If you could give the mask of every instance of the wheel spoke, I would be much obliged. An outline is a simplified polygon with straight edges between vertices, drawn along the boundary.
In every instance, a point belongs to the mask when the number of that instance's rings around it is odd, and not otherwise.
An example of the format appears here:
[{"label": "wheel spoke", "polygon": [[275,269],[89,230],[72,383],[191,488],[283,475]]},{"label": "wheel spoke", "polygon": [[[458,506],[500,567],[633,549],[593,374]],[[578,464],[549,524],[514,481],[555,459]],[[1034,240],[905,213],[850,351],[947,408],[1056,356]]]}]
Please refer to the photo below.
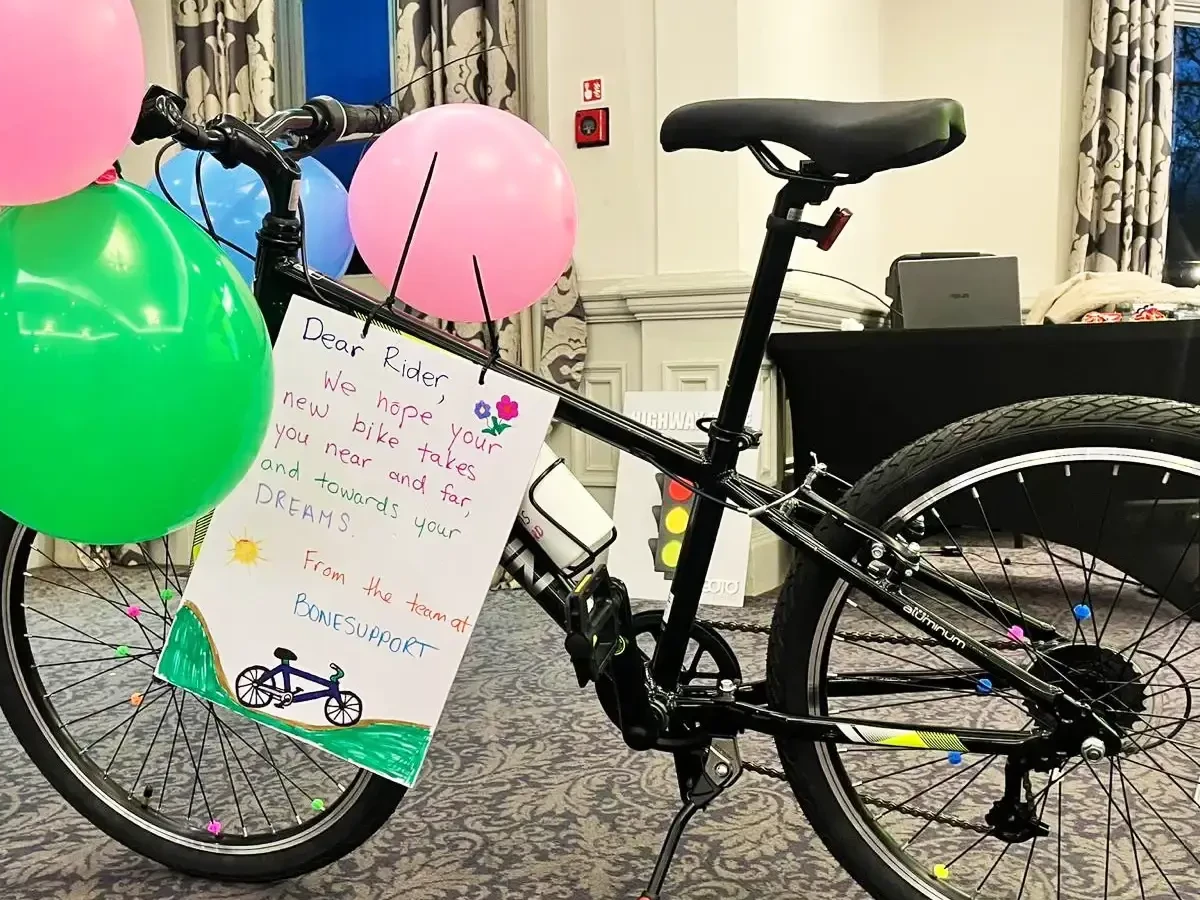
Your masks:
[{"label": "wheel spoke", "polygon": [[[1181,583],[1192,578],[1200,524],[1166,516],[1167,499],[1200,497],[1200,470],[1187,469],[1187,484],[1152,463],[1085,456],[1077,463],[991,463],[981,480],[957,477],[920,498],[905,498],[904,512],[880,518],[894,525],[922,514],[938,523],[949,560],[921,561],[931,575],[920,583],[902,582],[901,591],[990,647],[1013,623],[1036,622],[1061,634],[1065,640],[1014,640],[1012,650],[1027,653],[1034,674],[1083,702],[1123,734],[1123,755],[1109,758],[1109,774],[1088,763],[1090,778],[1066,777],[1085,762],[1077,755],[1067,758],[1036,793],[1026,774],[1024,795],[1054,834],[1035,834],[1013,853],[1013,843],[993,844],[980,831],[984,813],[999,797],[997,766],[951,758],[952,771],[938,773],[946,758],[907,761],[889,754],[836,747],[848,788],[866,800],[846,813],[885,834],[891,855],[931,879],[931,895],[983,899],[1158,900],[1195,893],[1196,884],[1177,875],[1180,854],[1167,847],[1177,841],[1194,869],[1200,871],[1200,819],[1190,815],[1200,800],[1200,738],[1192,733],[1194,690],[1200,689],[1198,602],[1183,601],[1164,615],[1163,601],[1178,597]],[[1014,730],[1010,707],[1039,718],[1029,733],[1054,734],[1055,716],[1002,683],[990,691],[971,690],[987,667],[945,667],[953,648],[913,631],[913,621],[848,590],[817,642],[826,654],[822,702],[830,715],[872,717],[900,729],[921,729],[911,722],[936,721],[941,728]],[[1029,535],[1008,554],[998,543],[1009,532]],[[979,587],[961,595],[944,586],[960,579]],[[1153,586],[1156,595],[1138,604],[1133,586]],[[1145,561],[1136,545],[1167,542]],[[1048,479],[1070,479],[1059,494]],[[1164,538],[1159,533],[1178,524],[1180,533]],[[890,669],[875,660],[894,659]]]}]

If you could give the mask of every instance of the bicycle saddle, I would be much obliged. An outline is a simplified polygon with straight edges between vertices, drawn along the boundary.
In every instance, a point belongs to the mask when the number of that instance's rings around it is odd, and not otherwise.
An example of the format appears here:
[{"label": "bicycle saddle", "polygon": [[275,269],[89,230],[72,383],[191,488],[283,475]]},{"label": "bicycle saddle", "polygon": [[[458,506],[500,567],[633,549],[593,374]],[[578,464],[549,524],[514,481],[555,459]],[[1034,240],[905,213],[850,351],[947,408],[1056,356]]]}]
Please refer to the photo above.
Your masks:
[{"label": "bicycle saddle", "polygon": [[282,662],[295,662],[298,658],[293,652],[285,648],[277,648],[274,652],[275,658]]},{"label": "bicycle saddle", "polygon": [[965,140],[964,111],[958,102],[948,99],[855,103],[791,99],[721,99],[688,104],[669,113],[660,127],[660,142],[663,150],[698,149],[733,151],[757,142],[771,142],[789,147],[811,160],[826,174],[865,177],[884,170],[915,165],[948,154]]}]

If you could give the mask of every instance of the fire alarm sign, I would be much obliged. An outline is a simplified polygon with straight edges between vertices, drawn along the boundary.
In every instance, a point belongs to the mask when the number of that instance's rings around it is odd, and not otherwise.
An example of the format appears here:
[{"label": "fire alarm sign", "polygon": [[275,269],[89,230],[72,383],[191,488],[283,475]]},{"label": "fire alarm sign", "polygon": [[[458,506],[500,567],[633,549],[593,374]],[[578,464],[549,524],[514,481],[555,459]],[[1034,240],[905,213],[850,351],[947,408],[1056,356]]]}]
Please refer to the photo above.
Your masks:
[{"label": "fire alarm sign", "polygon": [[598,102],[603,99],[602,78],[595,78],[593,79],[587,79],[582,82],[582,98],[585,103]]}]

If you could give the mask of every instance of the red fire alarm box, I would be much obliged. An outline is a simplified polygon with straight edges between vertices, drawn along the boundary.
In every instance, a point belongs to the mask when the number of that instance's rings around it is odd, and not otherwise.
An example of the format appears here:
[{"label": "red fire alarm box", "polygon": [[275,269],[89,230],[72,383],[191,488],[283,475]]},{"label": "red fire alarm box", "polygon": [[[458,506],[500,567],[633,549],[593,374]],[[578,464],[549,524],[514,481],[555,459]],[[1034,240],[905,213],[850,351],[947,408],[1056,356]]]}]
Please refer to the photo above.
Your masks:
[{"label": "red fire alarm box", "polygon": [[575,139],[577,147],[584,147],[605,146],[609,144],[609,109],[605,107],[576,110],[575,119]]}]

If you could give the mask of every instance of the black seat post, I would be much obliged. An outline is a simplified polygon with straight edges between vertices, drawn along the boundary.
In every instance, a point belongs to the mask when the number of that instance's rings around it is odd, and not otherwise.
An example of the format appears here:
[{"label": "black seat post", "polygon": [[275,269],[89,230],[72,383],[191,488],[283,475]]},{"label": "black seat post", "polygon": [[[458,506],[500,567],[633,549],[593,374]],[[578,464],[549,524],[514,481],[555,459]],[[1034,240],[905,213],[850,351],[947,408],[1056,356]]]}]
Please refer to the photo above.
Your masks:
[{"label": "black seat post", "polygon": [[[718,415],[709,427],[708,458],[718,471],[732,470],[744,445],[743,432],[796,239],[805,230],[800,216],[806,205],[827,200],[835,184],[821,179],[800,177],[787,180],[776,196],[750,292]],[[700,496],[694,506],[671,587],[671,605],[663,637],[657,642],[652,665],[655,679],[665,690],[675,689],[683,663],[692,623],[697,613],[707,566],[689,564],[690,559],[708,560],[713,552],[724,508]]]},{"label": "black seat post", "polygon": [[[786,182],[777,194],[772,211],[767,221],[767,229],[756,270],[749,293],[744,320],[737,339],[722,403],[715,424],[726,431],[740,432],[744,427],[791,258],[795,241],[802,231],[801,215],[806,205],[824,202],[831,194],[834,184],[826,181],[797,179]],[[729,464],[734,465],[736,453]]]}]

